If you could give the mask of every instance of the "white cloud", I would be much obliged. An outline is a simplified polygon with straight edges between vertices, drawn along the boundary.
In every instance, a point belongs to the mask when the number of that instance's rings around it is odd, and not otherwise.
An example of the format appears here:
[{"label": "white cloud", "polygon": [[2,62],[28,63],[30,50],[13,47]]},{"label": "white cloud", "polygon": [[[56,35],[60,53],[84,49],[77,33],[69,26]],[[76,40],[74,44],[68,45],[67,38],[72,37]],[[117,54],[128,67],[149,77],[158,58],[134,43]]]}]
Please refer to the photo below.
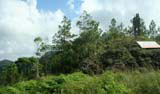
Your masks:
[{"label": "white cloud", "polygon": [[54,12],[50,12],[50,11],[47,12],[40,10],[37,9],[37,0],[0,0],[0,59],[10,59],[14,60],[19,57],[24,56],[31,56],[33,55],[35,51],[33,39],[37,36],[48,37],[46,36],[52,37],[53,34],[58,30],[58,26],[60,23],[62,19],[64,14],[63,13],[61,10],[58,10]]},{"label": "white cloud", "polygon": [[[64,15],[62,11],[58,10],[54,12],[39,10],[37,8],[37,0],[0,0],[0,59],[4,59],[5,58],[14,60],[18,57],[25,56],[31,56],[33,55],[35,50],[33,40],[36,36],[48,37],[49,35],[50,39],[54,33],[58,30],[58,26],[60,23]],[[91,15],[101,23],[101,27],[105,30],[110,22],[111,18],[116,18],[118,22],[122,22],[127,25],[130,23],[130,19],[137,13],[140,13],[140,16],[145,19],[146,24],[149,24],[152,19],[154,20],[160,25],[159,21],[160,13],[159,15],[160,9],[160,0],[81,0],[82,2],[81,6],[80,7],[80,11],[75,10],[75,5],[73,4],[78,3],[74,0],[68,0],[68,6],[70,6],[70,9],[77,12],[78,11],[78,14],[83,12],[81,11],[85,10],[88,11]],[[78,29],[75,24],[77,20],[77,17],[75,17],[72,22],[72,27],[73,27],[71,31],[74,33],[77,33]]]},{"label": "white cloud", "polygon": [[74,4],[74,0],[68,0],[67,5],[69,5],[70,9],[73,10],[74,10],[74,6],[75,8]]},{"label": "white cloud", "polygon": [[130,19],[134,18],[133,17],[136,13],[140,13],[140,15],[145,21],[147,25],[149,24],[152,19],[155,20],[160,26],[159,21],[160,21],[159,17],[160,17],[159,11],[160,13],[160,8],[159,3],[160,5],[160,0],[82,0],[81,11],[85,10],[95,17],[96,19],[102,23],[103,28],[106,28],[107,25],[105,25],[110,23],[111,18],[115,18],[119,21],[117,22],[122,22],[128,25],[130,23]]}]

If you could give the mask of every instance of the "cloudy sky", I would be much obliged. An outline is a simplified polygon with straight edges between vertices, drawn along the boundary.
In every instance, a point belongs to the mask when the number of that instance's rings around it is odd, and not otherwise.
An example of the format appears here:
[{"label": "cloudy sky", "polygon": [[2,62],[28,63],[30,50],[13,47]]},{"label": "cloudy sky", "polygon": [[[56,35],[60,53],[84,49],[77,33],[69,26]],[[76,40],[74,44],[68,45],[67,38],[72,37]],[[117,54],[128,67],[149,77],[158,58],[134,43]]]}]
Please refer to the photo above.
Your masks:
[{"label": "cloudy sky", "polygon": [[141,17],[145,19],[146,24],[149,24],[152,19],[156,21],[157,25],[158,24],[160,23],[160,0],[0,0],[0,60],[5,59],[15,60],[19,57],[28,56],[30,56],[34,55],[35,50],[35,46],[33,40],[36,36],[40,36],[44,38],[49,38],[49,40],[58,29],[58,26],[60,23],[64,15],[68,17],[72,20],[73,26],[72,31],[76,33],[77,32],[78,32],[74,24],[78,18],[81,12],[82,14],[83,10],[85,10],[92,15],[95,19],[101,23],[101,27],[105,29],[110,21],[112,17],[116,18],[119,23],[122,22],[126,25],[129,25],[130,21],[130,20],[136,13],[140,13]]}]

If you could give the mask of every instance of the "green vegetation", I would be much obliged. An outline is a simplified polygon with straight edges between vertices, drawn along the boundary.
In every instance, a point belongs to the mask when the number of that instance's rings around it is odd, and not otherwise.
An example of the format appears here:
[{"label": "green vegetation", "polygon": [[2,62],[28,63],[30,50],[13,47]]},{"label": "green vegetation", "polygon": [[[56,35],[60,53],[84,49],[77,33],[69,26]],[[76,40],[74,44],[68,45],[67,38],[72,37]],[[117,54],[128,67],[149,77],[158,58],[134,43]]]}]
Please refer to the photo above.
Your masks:
[{"label": "green vegetation", "polygon": [[[156,23],[152,20],[150,26],[146,27],[145,23],[138,13],[136,16],[131,19],[132,26],[124,27],[122,23],[118,25],[115,18],[112,19],[110,24],[106,31],[103,31],[100,27],[100,23],[93,19],[88,13],[84,11],[84,12],[80,17],[76,24],[79,29],[79,34],[77,35],[71,33],[71,21],[66,16],[59,26],[59,30],[53,37],[52,45],[48,43],[40,37],[34,39],[37,49],[35,53],[36,57],[22,57],[18,58],[15,62],[4,64],[4,62],[0,62],[0,94],[152,94],[160,94],[160,75],[159,71],[160,65],[160,49],[143,49],[138,46],[136,42],[138,40],[152,40],[156,41],[160,43],[160,28],[156,26]],[[61,75],[59,76],[47,76],[49,75]]]},{"label": "green vegetation", "polygon": [[144,73],[138,71],[130,72],[113,72],[107,71],[109,72],[106,72],[101,75],[95,76],[91,76],[81,73],[75,73],[67,75],[51,76],[42,77],[41,79],[37,80],[32,80],[18,83],[12,86],[8,86],[4,88],[2,87],[0,90],[0,94],[159,94],[160,92],[160,73],[158,72],[153,71],[147,72],[148,71],[142,72]]}]

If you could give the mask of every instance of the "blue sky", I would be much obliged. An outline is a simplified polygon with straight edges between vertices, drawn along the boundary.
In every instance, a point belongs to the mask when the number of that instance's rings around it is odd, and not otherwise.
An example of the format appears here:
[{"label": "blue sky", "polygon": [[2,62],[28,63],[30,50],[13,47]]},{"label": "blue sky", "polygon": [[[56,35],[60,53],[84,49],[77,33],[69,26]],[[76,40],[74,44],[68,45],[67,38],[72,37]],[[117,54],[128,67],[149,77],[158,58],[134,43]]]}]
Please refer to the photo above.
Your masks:
[{"label": "blue sky", "polygon": [[76,0],[73,2],[74,6],[74,8],[75,9],[71,10],[69,5],[68,4],[68,0],[37,0],[37,5],[38,9],[46,11],[53,11],[53,12],[59,9],[61,9],[61,11],[65,13],[66,16],[72,19],[73,18],[77,16],[78,14],[75,12],[79,10],[81,2],[79,1],[81,0]]}]

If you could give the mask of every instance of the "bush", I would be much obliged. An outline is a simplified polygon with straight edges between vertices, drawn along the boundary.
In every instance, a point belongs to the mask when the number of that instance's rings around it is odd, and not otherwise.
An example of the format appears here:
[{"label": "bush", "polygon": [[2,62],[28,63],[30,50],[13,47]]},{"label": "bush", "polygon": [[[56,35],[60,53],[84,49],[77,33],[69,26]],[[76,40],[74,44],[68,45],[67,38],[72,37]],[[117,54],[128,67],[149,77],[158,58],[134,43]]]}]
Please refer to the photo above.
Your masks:
[{"label": "bush", "polygon": [[116,82],[116,80],[115,76],[116,78],[115,74],[114,74],[111,72],[107,72],[104,74],[103,75],[101,78],[102,82],[102,88],[104,89],[105,93],[106,94],[128,94],[129,93],[129,89],[123,84],[118,82]]},{"label": "bush", "polygon": [[80,70],[84,73],[92,75],[97,74],[103,73],[102,72],[103,70],[102,65],[99,61],[99,59],[92,57],[91,58],[87,58],[82,61],[79,66],[80,66]]},{"label": "bush", "polygon": [[135,88],[133,89],[136,94],[160,94],[160,75],[156,73],[152,72],[153,73],[144,74],[143,76],[139,76],[139,79],[136,79],[134,87],[135,85]]},{"label": "bush", "polygon": [[133,71],[135,72],[112,72],[108,71],[101,75],[95,76],[91,76],[81,73],[75,73],[67,75],[52,76],[48,76],[40,79],[38,80],[34,80],[22,82],[16,84],[12,86],[2,87],[0,87],[0,94],[160,94],[160,73],[155,71],[145,72]]},{"label": "bush", "polygon": [[62,75],[55,77],[46,77],[46,78],[35,81],[32,80],[30,81],[18,83],[15,85],[11,87],[7,87],[3,89],[0,90],[0,94],[125,94],[126,91],[127,93],[126,87],[121,84],[118,84],[118,83],[114,81],[114,76],[111,74],[107,73],[107,77],[106,75],[101,76],[103,77],[89,76],[82,73],[73,73],[75,74],[67,75]]},{"label": "bush", "polygon": [[[136,62],[134,58],[130,53],[127,48],[119,46],[116,46],[115,45],[107,47],[104,53],[102,54],[101,59],[101,60],[103,64],[104,68],[113,67],[119,68],[122,69],[129,67],[134,67],[136,66]],[[119,66],[116,66],[117,65]]]}]

